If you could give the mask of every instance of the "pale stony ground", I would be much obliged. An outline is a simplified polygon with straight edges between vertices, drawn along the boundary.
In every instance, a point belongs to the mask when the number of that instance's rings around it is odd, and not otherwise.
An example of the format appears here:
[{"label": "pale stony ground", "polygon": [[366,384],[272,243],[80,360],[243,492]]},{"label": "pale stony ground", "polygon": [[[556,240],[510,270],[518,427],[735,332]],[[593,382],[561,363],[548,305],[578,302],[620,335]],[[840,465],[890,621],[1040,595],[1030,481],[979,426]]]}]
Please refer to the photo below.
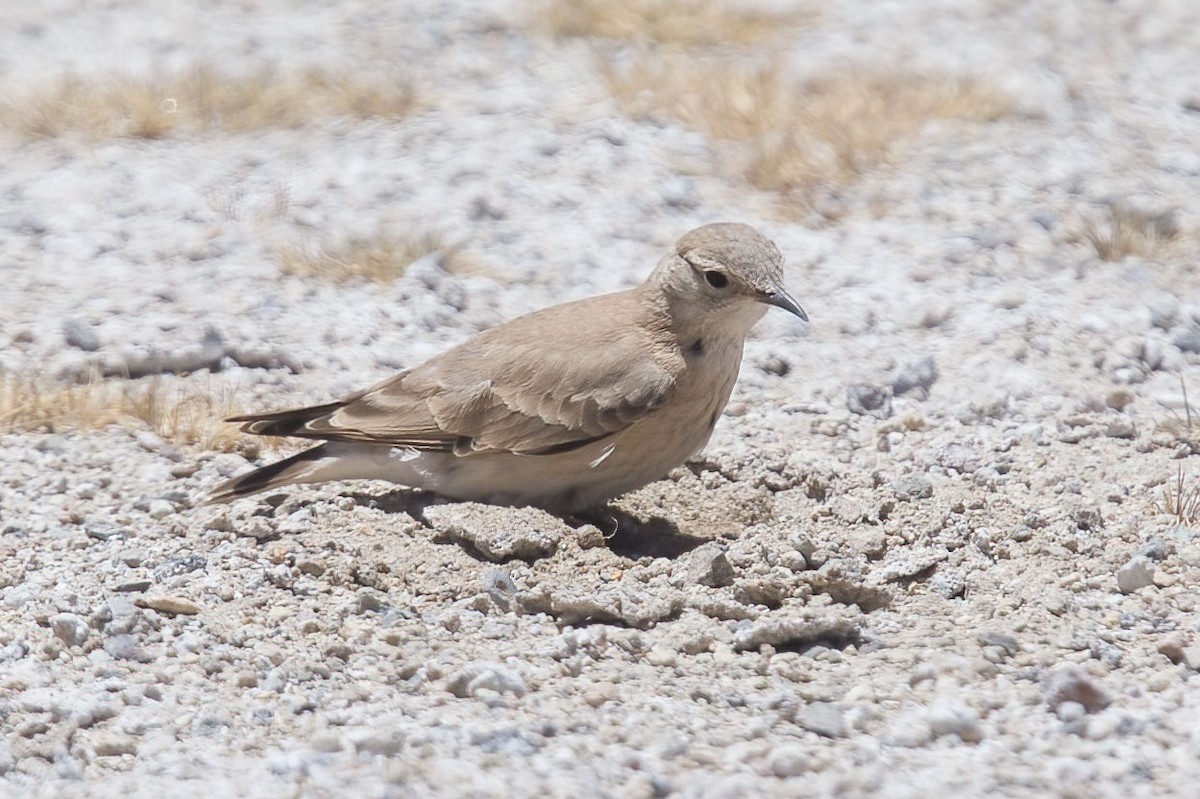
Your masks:
[{"label": "pale stony ground", "polygon": [[[0,434],[0,794],[19,797],[282,796],[1191,796],[1200,780],[1200,532],[1161,512],[1163,481],[1200,478],[1195,439],[1170,426],[1186,416],[1179,376],[1200,397],[1200,226],[1200,8],[1188,0],[1120,3],[831,3],[787,51],[798,75],[843,62],[973,71],[1011,92],[1021,111],[989,124],[933,125],[903,157],[841,190],[836,218],[788,218],[769,197],[736,181],[703,137],[672,125],[622,117],[597,82],[588,45],[540,36],[520,3],[146,3],[7,5],[0,28],[0,84],[27,89],[54,75],[187,65],[328,65],[411,79],[428,104],[410,118],[231,135],[177,134],[160,140],[3,137],[0,147],[0,371],[62,380],[200,349],[206,336],[275,368],[239,367],[236,355],[180,383],[227,393],[244,410],[326,399],[371,382],[496,322],[553,302],[633,285],[680,233],[709,220],[746,220],[766,230],[789,258],[788,283],[813,318],[810,327],[772,313],[750,341],[740,386],[702,462],[615,504],[616,536],[528,510],[437,503],[379,483],[298,489],[221,509],[193,507],[203,490],[250,464],[136,429]],[[450,274],[430,257],[390,284],[339,284],[280,274],[274,248],[383,231],[435,230],[464,248],[474,267]],[[1175,216],[1177,239],[1150,257],[1104,262],[1079,234],[1112,200]]]}]

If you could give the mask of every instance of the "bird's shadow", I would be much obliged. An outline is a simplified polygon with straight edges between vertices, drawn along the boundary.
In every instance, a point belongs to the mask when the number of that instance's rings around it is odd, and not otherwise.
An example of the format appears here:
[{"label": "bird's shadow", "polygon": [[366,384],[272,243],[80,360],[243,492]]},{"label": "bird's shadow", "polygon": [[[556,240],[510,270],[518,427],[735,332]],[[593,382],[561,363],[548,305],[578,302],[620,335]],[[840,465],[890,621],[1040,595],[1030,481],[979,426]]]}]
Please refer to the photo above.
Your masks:
[{"label": "bird's shadow", "polygon": [[[616,555],[626,558],[659,557],[674,559],[707,542],[707,539],[683,533],[674,522],[662,516],[641,518],[614,506],[564,515],[554,514],[574,530],[592,524],[603,533],[609,549]],[[455,502],[432,492],[399,489],[382,494],[356,492],[349,495],[358,505],[375,509],[390,514],[404,513],[432,530],[433,524],[425,517],[425,509],[431,506]]]},{"label": "bird's shadow", "polygon": [[360,506],[374,509],[389,514],[407,514],[424,526],[432,528],[432,523],[425,517],[425,509],[433,505],[446,504],[448,500],[432,492],[403,489],[398,489],[382,494],[376,494],[364,492],[354,492],[348,495]]},{"label": "bird's shadow", "polygon": [[660,557],[674,559],[707,542],[707,539],[683,533],[672,520],[659,516],[641,518],[616,507],[610,506],[604,508],[572,514],[561,518],[574,529],[590,524],[598,528],[604,533],[609,549],[616,555],[631,559],[646,557]]}]

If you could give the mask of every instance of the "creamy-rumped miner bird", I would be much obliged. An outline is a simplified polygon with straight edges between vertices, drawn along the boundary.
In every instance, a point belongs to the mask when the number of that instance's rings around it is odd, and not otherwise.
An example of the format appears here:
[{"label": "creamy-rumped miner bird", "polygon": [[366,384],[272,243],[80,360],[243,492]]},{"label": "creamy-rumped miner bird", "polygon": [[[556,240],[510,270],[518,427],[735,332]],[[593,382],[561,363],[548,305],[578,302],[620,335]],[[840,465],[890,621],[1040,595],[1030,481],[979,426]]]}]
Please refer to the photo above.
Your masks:
[{"label": "creamy-rumped miner bird", "polygon": [[323,440],[318,446],[226,482],[213,491],[208,501],[223,502],[289,484],[378,478],[452,498],[498,504],[539,506],[560,513],[596,508],[612,498],[661,478],[701,450],[710,437],[738,376],[745,338],[770,305],[807,320],[805,312],[783,287],[783,258],[773,243],[746,224],[719,223],[702,226],[684,235],[640,287],[545,308],[476,335],[448,351],[365,390],[324,405],[230,418],[249,433]]}]

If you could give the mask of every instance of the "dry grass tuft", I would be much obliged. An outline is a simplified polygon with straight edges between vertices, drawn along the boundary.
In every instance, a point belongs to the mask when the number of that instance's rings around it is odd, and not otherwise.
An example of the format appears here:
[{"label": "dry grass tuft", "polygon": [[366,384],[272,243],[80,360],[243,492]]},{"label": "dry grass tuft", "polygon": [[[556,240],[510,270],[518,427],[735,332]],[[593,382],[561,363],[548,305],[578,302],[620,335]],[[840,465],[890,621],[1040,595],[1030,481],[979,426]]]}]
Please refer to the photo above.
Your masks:
[{"label": "dry grass tuft", "polygon": [[610,91],[628,114],[674,119],[715,139],[745,143],[747,149],[742,174],[756,187],[790,195],[820,184],[847,183],[894,154],[901,145],[934,119],[993,120],[1011,111],[1011,99],[994,89],[973,79],[876,72],[854,69],[797,84],[787,79],[779,59],[755,66],[726,60],[686,58],[675,55],[647,55],[619,68],[608,62],[601,66]]},{"label": "dry grass tuft", "polygon": [[216,388],[210,383],[200,387],[195,382],[155,378],[137,381],[116,380],[76,385],[51,384],[37,379],[0,375],[0,432],[31,431],[57,432],[99,429],[113,425],[147,429],[177,445],[196,446],[207,450],[238,451],[251,456],[262,443],[254,438],[245,436],[221,420],[237,411],[230,388]]},{"label": "dry grass tuft", "polygon": [[415,91],[407,82],[366,81],[359,78],[312,69],[301,73],[282,75],[267,71],[239,76],[227,75],[208,66],[197,66],[174,74],[148,77],[114,76],[99,79],[67,76],[40,92],[4,104],[0,111],[0,124],[32,137],[54,137],[77,132],[96,137],[125,136],[158,139],[178,130],[243,132],[263,129],[300,127],[317,119],[341,116],[355,118],[395,117],[411,113],[417,106]]},{"label": "dry grass tuft", "polygon": [[338,282],[361,280],[384,283],[399,278],[412,263],[430,254],[436,254],[445,270],[452,272],[466,272],[472,269],[470,260],[459,247],[447,244],[440,234],[426,232],[407,236],[380,235],[372,238],[354,238],[334,247],[285,247],[276,251],[282,273],[303,277],[317,277]]},{"label": "dry grass tuft", "polygon": [[591,37],[631,42],[667,44],[685,46],[746,45],[760,42],[813,19],[813,12],[800,9],[781,11],[738,6],[719,0],[547,0],[538,7],[537,21],[555,36],[567,38]]},{"label": "dry grass tuft", "polygon": [[1192,408],[1188,395],[1186,383],[1181,372],[1180,379],[1184,413],[1181,415],[1173,413],[1171,418],[1158,423],[1157,427],[1187,447],[1191,453],[1200,453],[1200,415]]},{"label": "dry grass tuft", "polygon": [[1119,261],[1130,255],[1146,258],[1153,258],[1160,255],[1179,235],[1179,226],[1173,212],[1150,212],[1139,210],[1119,202],[1109,203],[1104,213],[1084,220],[1083,237],[1094,249],[1101,259],[1112,262]]},{"label": "dry grass tuft", "polygon": [[1174,517],[1176,522],[1181,525],[1193,525],[1200,521],[1200,482],[1195,482],[1190,486],[1186,484],[1182,464],[1177,468],[1177,474],[1174,483],[1169,480],[1163,484],[1161,500],[1157,503],[1159,510],[1163,513]]}]

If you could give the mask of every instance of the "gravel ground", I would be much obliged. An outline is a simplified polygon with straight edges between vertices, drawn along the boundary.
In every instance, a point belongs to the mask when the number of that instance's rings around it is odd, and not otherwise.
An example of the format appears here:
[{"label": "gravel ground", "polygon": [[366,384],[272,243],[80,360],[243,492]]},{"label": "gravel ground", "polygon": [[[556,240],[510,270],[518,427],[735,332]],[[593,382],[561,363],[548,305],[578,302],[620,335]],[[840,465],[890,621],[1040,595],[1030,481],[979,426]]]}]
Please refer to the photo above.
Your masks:
[{"label": "gravel ground", "polygon": [[[838,190],[833,213],[791,218],[724,168],[728,151],[677,125],[622,116],[597,78],[589,44],[541,35],[521,3],[62,2],[6,7],[0,27],[0,80],[13,97],[67,70],[93,76],[210,63],[232,68],[327,66],[414,84],[422,107],[402,120],[339,121],[243,134],[177,133],[160,139],[0,136],[0,373],[68,381],[181,358],[208,357],[221,371],[166,379],[228,393],[243,410],[323,400],[365,385],[499,321],[551,303],[634,285],[682,232],[708,221],[741,220],[762,228],[789,258],[788,282],[813,324],[771,313],[749,343],[741,381],[703,460],[613,504],[611,529],[569,524],[539,511],[446,503],[373,482],[300,488],[223,508],[196,507],[203,490],[250,466],[245,455],[174,442],[137,427],[0,434],[0,794],[17,797],[510,796],[1191,796],[1200,782],[1200,526],[1164,511],[1164,484],[1200,482],[1200,433],[1187,430],[1183,383],[1200,397],[1200,276],[1195,259],[1200,201],[1200,7],[1190,0],[1023,4],[990,0],[832,3],[796,34],[786,55],[799,76],[846,63],[978,74],[1012,95],[1017,111],[990,123],[933,124],[896,158]],[[438,231],[470,260],[466,270],[427,256],[391,283],[339,283],[281,274],[275,249],[393,231]],[[1170,241],[1117,261],[1101,260],[1085,233],[1109,228],[1112,203],[1141,212]]]}]

